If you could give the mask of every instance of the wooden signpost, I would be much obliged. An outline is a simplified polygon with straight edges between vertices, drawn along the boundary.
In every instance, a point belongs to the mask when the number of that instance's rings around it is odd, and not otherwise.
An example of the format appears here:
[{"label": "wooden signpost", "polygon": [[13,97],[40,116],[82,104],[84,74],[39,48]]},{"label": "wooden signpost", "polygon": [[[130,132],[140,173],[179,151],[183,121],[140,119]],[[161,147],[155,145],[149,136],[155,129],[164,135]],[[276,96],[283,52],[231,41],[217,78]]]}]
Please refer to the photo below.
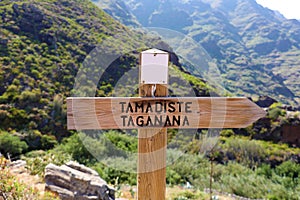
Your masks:
[{"label": "wooden signpost", "polygon": [[166,158],[167,136],[167,128],[241,128],[246,127],[266,114],[265,111],[246,98],[204,97],[168,97],[168,65],[169,57],[168,53],[156,49],[152,49],[141,53],[139,97],[131,98],[106,97],[102,98],[94,97],[75,97],[67,99],[67,118],[68,129],[84,130],[93,129],[133,129],[138,128],[138,173],[137,177],[138,187],[138,199],[143,200],[161,200],[165,199],[166,179]]}]

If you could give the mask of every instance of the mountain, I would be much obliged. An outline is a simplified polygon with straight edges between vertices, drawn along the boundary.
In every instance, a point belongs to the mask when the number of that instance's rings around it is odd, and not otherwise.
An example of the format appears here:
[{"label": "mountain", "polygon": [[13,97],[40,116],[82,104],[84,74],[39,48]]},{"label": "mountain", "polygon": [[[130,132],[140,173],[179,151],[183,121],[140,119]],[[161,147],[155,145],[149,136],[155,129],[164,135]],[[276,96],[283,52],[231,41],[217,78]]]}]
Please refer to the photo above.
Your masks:
[{"label": "mountain", "polygon": [[[131,30],[115,20],[88,0],[58,0],[38,1],[24,0],[16,1],[6,0],[0,2],[0,131],[4,130],[17,134],[28,139],[33,149],[37,149],[39,145],[48,145],[41,139],[42,135],[54,136],[59,140],[71,133],[66,128],[66,97],[77,95],[76,87],[80,84],[85,86],[80,92],[95,96],[112,96],[116,92],[133,95],[136,93],[138,78],[134,77],[125,79],[125,87],[115,91],[115,87],[124,74],[128,74],[133,69],[137,69],[139,52],[152,47],[159,48],[170,51],[173,64],[172,68],[174,72],[171,79],[178,82],[182,76],[187,77],[197,92],[205,95],[208,90],[202,80],[195,78],[181,70],[176,55],[171,53],[171,48],[157,37],[148,36],[144,33]],[[97,89],[93,89],[93,80],[99,80],[95,85]],[[102,65],[106,61],[109,65],[106,70]],[[175,88],[170,92],[174,94],[180,90]],[[186,91],[185,86],[182,85],[181,90]],[[101,58],[101,52],[106,53]],[[99,72],[103,73],[99,79]]]},{"label": "mountain", "polygon": [[[121,24],[88,0],[0,0],[0,153],[14,160],[21,154],[26,154],[21,158],[26,160],[29,173],[42,175],[38,182],[45,177],[44,169],[50,162],[59,165],[73,159],[92,168],[111,185],[120,186],[125,183],[132,196],[136,190],[134,186],[137,182],[136,173],[129,173],[136,171],[138,141],[137,132],[133,131],[127,134],[117,130],[110,130],[103,134],[93,131],[75,133],[66,129],[66,97],[81,95],[86,96],[137,96],[139,52],[152,48],[158,48],[169,52],[171,60],[169,82],[169,94],[175,96],[210,96],[215,89],[208,86],[205,81],[188,72],[196,73],[195,66],[180,55],[174,53],[172,48],[178,41],[167,44],[156,34],[147,34],[142,30],[134,30]],[[248,140],[256,135],[258,139],[283,140],[292,146],[299,143],[294,134],[289,134],[291,130],[297,132],[299,123],[298,119],[287,120],[286,115],[294,115],[279,108],[280,104],[272,104],[275,100],[265,98],[260,100],[260,105],[271,105],[268,117],[245,129],[239,130],[220,130],[220,143],[217,144],[219,130],[188,130],[184,131],[168,129],[168,163],[166,179],[168,185],[173,186],[190,183],[196,191],[179,192],[173,187],[177,199],[204,198],[206,194],[198,194],[198,190],[202,191],[209,186],[213,179],[213,189],[250,198],[292,199],[299,196],[299,183],[298,178],[300,149],[289,147],[285,144]],[[13,166],[19,165],[21,162],[13,162],[8,166],[6,160],[0,154],[0,194],[11,199],[38,199],[37,191],[16,182],[16,178],[10,175]],[[193,18],[179,18],[189,10],[182,5],[182,10],[172,15],[179,24],[169,21],[182,32],[194,34],[193,37],[205,44],[210,38],[210,34],[195,36],[202,31],[201,26],[193,29]],[[220,35],[229,37],[228,41],[241,51],[250,51],[237,36],[243,38],[232,23],[228,21],[222,32],[212,25],[205,27],[215,30],[213,37]],[[225,51],[222,46],[227,40],[221,38],[222,43],[214,45],[221,51],[208,51],[221,67],[244,67],[235,74],[252,73],[252,68],[235,63],[227,66],[222,56],[232,51]],[[141,26],[142,22],[135,22],[136,17],[126,4],[119,0],[119,4],[110,4],[116,11],[128,16],[127,22],[137,27]],[[226,17],[215,10],[215,14],[208,11],[207,20],[226,22]],[[193,52],[192,46],[193,41],[184,40],[181,47],[188,54]],[[218,9],[207,3],[199,3],[195,4],[196,12],[202,12],[199,7],[212,10]],[[56,194],[49,194],[45,191],[45,199],[55,199]],[[80,192],[74,192],[74,197],[87,187],[83,185],[76,188]],[[235,133],[250,137],[238,138]],[[251,58],[251,54],[245,54],[245,60]],[[277,83],[277,78],[265,80]],[[123,192],[116,189],[116,195]],[[196,55],[201,58],[207,54]],[[166,16],[173,13],[171,9]],[[228,48],[235,49],[229,44]],[[148,1],[150,9],[152,4]]]},{"label": "mountain", "polygon": [[[130,18],[136,20],[144,27],[160,27],[178,31],[191,37],[205,49],[212,58],[216,60],[219,69],[223,80],[223,86],[232,93],[236,95],[245,95],[249,96],[264,95],[268,95],[281,101],[290,104],[299,105],[300,101],[300,84],[299,80],[300,74],[300,22],[296,20],[290,20],[286,19],[275,11],[270,10],[261,6],[254,0],[142,0],[129,0],[122,3],[118,0],[118,5],[124,5],[117,10],[111,7],[114,1],[110,1],[110,6],[101,0],[96,0],[97,4],[101,6],[105,5],[105,10],[113,16],[118,16],[117,19],[126,25],[132,25],[125,22]],[[119,14],[124,12],[129,13],[129,18],[124,18]],[[169,44],[175,49],[176,44]],[[180,55],[182,52],[175,52]]]},{"label": "mountain", "polygon": [[134,35],[123,26],[115,21],[105,13],[88,1],[0,1],[0,45],[0,76],[1,80],[0,91],[0,98],[1,114],[0,129],[18,132],[32,132],[33,135],[46,134],[55,135],[58,139],[68,133],[66,130],[66,115],[64,103],[66,97],[70,96],[76,74],[78,70],[88,53],[100,43],[103,38],[108,37],[118,31],[121,30],[132,36]]},{"label": "mountain", "polygon": [[99,1],[94,1],[98,7],[99,7],[114,18],[119,21],[122,21],[122,23],[127,25],[128,26],[138,27],[141,26],[141,25],[136,18],[130,11],[131,10],[126,9],[126,6],[124,2],[119,0],[112,1],[108,0],[103,0]]}]

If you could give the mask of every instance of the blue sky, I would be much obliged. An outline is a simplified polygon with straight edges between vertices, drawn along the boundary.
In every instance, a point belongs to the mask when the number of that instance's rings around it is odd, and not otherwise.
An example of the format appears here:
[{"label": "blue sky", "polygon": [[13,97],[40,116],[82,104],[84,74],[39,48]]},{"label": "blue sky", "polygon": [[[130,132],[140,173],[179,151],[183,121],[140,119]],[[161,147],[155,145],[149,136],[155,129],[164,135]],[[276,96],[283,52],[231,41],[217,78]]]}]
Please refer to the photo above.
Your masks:
[{"label": "blue sky", "polygon": [[300,0],[257,0],[255,1],[265,7],[267,7],[270,9],[279,11],[282,14],[287,18],[290,19],[300,19]]}]

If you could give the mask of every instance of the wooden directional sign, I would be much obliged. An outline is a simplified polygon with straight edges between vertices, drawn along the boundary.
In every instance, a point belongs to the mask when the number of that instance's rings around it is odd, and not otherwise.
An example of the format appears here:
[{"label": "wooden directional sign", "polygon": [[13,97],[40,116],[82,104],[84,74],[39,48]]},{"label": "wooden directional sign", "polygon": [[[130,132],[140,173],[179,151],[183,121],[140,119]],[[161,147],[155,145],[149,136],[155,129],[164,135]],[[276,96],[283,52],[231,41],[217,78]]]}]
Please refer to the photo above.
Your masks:
[{"label": "wooden directional sign", "polygon": [[93,97],[89,98],[79,97],[67,98],[67,119],[68,129],[86,130],[91,129],[138,129],[138,163],[137,178],[138,188],[137,199],[142,200],[161,200],[165,199],[166,177],[166,162],[167,128],[241,128],[249,125],[261,117],[265,116],[265,111],[246,98],[231,98],[217,97],[213,98],[203,97],[180,98],[172,97],[168,97],[168,65],[169,57],[168,53],[155,49],[151,49],[141,53],[139,97],[135,98],[99,98]]},{"label": "wooden directional sign", "polygon": [[79,130],[92,129],[124,129],[147,128],[158,128],[162,127],[171,128],[241,128],[246,127],[265,115],[265,111],[260,108],[247,98],[227,98],[219,97],[211,98],[207,97],[175,98],[171,97],[141,98],[82,98],[79,97],[75,98],[67,98],[68,129],[75,129]]}]

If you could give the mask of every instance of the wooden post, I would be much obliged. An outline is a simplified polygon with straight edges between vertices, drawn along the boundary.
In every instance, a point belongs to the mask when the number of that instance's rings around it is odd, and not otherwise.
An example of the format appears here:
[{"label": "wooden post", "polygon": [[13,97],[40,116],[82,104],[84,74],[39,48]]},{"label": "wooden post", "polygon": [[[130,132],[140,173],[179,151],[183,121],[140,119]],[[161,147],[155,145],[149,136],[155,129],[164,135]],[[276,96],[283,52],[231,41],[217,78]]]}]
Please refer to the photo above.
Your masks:
[{"label": "wooden post", "polygon": [[[166,182],[166,160],[167,138],[167,128],[149,128],[147,129],[139,129],[138,132],[138,173],[137,178],[138,188],[138,200],[165,200]],[[156,87],[157,89],[156,96],[167,96],[167,88],[158,84]],[[151,85],[142,85],[140,88],[141,93],[148,94],[144,91],[146,91],[153,86]]]},{"label": "wooden post", "polygon": [[[176,98],[168,97],[168,53],[158,50],[152,49],[141,53],[139,97],[126,98],[102,97],[87,97],[68,98],[67,103],[68,129],[72,130],[109,129],[126,129],[139,128],[138,137],[138,167],[137,176],[138,190],[137,199],[142,200],[164,200],[166,195],[166,159],[167,137],[167,127],[172,128],[242,128],[246,127],[258,119],[265,116],[266,112],[248,99],[246,98],[231,98],[217,97],[213,98],[203,97],[182,97]],[[156,121],[157,116],[160,120]],[[159,105],[164,106],[159,108]]]},{"label": "wooden post", "polygon": [[[166,160],[167,138],[167,128],[156,128],[138,129],[138,158],[137,187],[137,200],[164,200],[166,195]],[[140,66],[140,78],[139,97],[167,97],[168,93],[168,89],[166,84],[144,84],[144,82],[141,78],[141,74],[142,74]],[[140,61],[142,66],[142,55]]]}]

